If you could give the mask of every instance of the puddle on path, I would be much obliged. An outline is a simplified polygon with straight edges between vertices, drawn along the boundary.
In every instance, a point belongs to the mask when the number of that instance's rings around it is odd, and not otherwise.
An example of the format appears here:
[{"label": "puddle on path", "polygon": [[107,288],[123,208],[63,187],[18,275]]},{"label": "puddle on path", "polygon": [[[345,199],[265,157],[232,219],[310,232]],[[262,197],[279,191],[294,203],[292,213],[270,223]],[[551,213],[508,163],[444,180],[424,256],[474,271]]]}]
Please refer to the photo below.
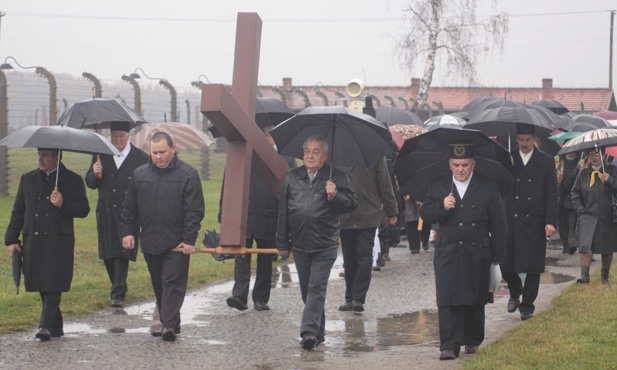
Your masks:
[{"label": "puddle on path", "polygon": [[571,281],[575,279],[573,276],[565,274],[550,272],[544,272],[540,277],[540,284],[558,284],[567,282]]},{"label": "puddle on path", "polygon": [[[346,320],[328,321],[326,325],[328,332],[328,348],[340,348],[348,354],[352,354],[356,352],[368,352],[385,350],[390,347],[404,345],[417,345],[424,344],[439,345],[438,317],[436,313],[422,310],[417,312],[389,316],[378,319],[367,319],[359,315]],[[336,332],[344,332],[343,336]]]}]

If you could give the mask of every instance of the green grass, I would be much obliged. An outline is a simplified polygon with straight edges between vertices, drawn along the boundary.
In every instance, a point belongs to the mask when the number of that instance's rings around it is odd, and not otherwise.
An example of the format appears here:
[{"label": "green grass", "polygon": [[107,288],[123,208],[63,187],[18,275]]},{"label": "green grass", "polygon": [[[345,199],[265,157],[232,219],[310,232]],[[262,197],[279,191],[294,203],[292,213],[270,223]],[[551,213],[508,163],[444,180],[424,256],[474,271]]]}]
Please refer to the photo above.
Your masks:
[{"label": "green grass", "polygon": [[592,277],[592,282],[589,286],[574,284],[566,288],[561,294],[553,300],[550,308],[538,314],[532,319],[507,332],[499,339],[480,351],[465,363],[464,369],[617,369],[617,283],[614,275],[612,279],[613,283],[607,286],[600,285],[599,269]]},{"label": "green grass", "polygon": [[[88,218],[75,220],[76,239],[74,276],[70,292],[63,294],[62,311],[67,315],[77,315],[96,311],[108,307],[108,299],[110,284],[103,263],[98,257],[95,209],[98,198],[97,191],[86,188],[91,210]],[[38,293],[25,293],[22,280],[20,295],[16,295],[11,273],[11,261],[5,248],[0,255],[0,333],[23,329],[37,326],[40,313],[40,299]],[[224,154],[215,154],[210,150],[210,181],[202,181],[206,206],[206,212],[197,242],[197,247],[203,247],[201,242],[206,229],[220,229],[217,219],[221,182],[225,158]],[[5,233],[21,174],[36,168],[37,162],[36,149],[11,149],[9,150],[10,170],[10,196],[0,198],[0,232]],[[215,261],[209,254],[200,254],[192,256],[189,277],[189,288],[195,288],[212,282],[233,278],[233,260],[223,263]],[[152,290],[146,265],[140,252],[136,263],[131,263],[128,278],[129,291],[126,298],[127,302],[141,300],[152,296]],[[85,174],[90,163],[90,155],[65,152],[63,156],[63,163],[71,170],[79,174]],[[201,165],[200,150],[181,152],[179,157],[198,169]]]}]

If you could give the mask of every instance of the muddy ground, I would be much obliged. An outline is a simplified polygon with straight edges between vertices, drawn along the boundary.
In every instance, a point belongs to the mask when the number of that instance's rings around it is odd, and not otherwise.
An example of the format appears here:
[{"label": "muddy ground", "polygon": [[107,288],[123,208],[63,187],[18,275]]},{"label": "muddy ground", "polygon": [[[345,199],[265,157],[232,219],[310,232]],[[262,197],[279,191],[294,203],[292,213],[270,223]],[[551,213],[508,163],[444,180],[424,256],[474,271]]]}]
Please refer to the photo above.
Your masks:
[{"label": "muddy ground", "polygon": [[[129,305],[122,309],[107,309],[90,315],[65,318],[65,336],[41,343],[33,337],[36,328],[0,336],[0,369],[23,369],[42,367],[52,369],[104,369],[117,368],[146,369],[193,368],[216,369],[445,369],[457,368],[471,355],[464,355],[453,361],[439,361],[438,338],[432,258],[432,249],[411,255],[404,241],[399,247],[391,250],[391,260],[381,271],[373,272],[372,282],[363,314],[340,312],[336,308],[344,302],[344,280],[338,275],[342,268],[342,257],[338,259],[332,272],[326,304],[327,332],[326,342],[313,351],[302,350],[299,343],[299,325],[303,306],[293,265],[281,267],[274,272],[269,311],[255,311],[250,303],[249,310],[242,312],[229,308],[224,301],[231,293],[232,282],[221,282],[188,293],[182,311],[182,331],[175,342],[165,342],[150,335],[150,330],[158,328],[152,300]],[[561,245],[549,245],[547,271],[543,276],[536,313],[548,307],[552,298],[574,281],[578,273],[578,257],[561,253]],[[518,314],[507,314],[507,291],[503,286],[497,295],[495,304],[488,304],[486,311],[486,344],[494,340],[507,330],[523,323]],[[212,258],[207,255],[197,255],[192,258]]]}]

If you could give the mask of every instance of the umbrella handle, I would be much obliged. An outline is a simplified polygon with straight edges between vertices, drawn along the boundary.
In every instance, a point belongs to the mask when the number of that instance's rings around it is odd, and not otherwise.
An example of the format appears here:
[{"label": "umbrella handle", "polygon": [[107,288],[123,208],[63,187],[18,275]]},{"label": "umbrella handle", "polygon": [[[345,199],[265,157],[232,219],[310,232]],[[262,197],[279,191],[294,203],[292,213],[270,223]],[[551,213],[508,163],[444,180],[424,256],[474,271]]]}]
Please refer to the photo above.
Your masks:
[{"label": "umbrella handle", "polygon": [[[103,178],[102,172],[96,174],[96,178],[100,180]],[[101,162],[100,157],[101,156],[97,154],[97,163],[100,163]]]}]

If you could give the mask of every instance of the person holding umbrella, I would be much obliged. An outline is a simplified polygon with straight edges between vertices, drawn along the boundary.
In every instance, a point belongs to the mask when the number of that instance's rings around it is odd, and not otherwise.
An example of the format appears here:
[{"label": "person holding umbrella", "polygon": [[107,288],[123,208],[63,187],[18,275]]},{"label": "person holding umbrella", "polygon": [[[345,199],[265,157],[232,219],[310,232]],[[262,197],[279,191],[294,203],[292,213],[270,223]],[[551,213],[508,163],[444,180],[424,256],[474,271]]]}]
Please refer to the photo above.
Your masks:
[{"label": "person holding umbrella", "polygon": [[[121,240],[120,221],[122,206],[129,183],[136,168],[148,162],[149,157],[145,152],[129,143],[130,124],[126,122],[115,122],[110,124],[111,134],[111,143],[122,155],[94,155],[89,169],[85,176],[85,184],[92,189],[98,189],[98,201],[96,209],[99,258],[103,260],[111,283],[111,289],[109,299],[112,307],[122,307],[127,290],[127,280],[129,261],[136,261],[137,248],[130,250],[123,249]],[[138,244],[138,239],[136,239],[136,247]]]},{"label": "person holding umbrella", "polygon": [[5,243],[11,256],[20,251],[23,255],[23,266],[26,292],[39,292],[42,303],[42,308],[38,331],[34,336],[42,341],[48,341],[53,337],[63,336],[63,321],[60,305],[62,293],[70,290],[73,272],[75,238],[73,222],[74,218],[85,218],[90,210],[83,180],[80,176],[66,168],[60,160],[61,156],[58,149],[38,148],[38,169],[34,170],[22,175],[8,226],[5,235]]},{"label": "person holding umbrella", "polygon": [[617,228],[614,224],[612,202],[613,196],[617,194],[617,166],[604,163],[605,157],[604,149],[597,148],[588,149],[585,153],[589,161],[588,165],[579,172],[571,192],[573,206],[578,215],[578,229],[579,251],[581,270],[581,276],[576,282],[580,284],[587,284],[591,281],[589,275],[592,253],[601,254],[601,284],[608,284],[609,274],[614,252],[617,252]]},{"label": "person holding umbrella", "polygon": [[430,184],[425,198],[420,209],[420,214],[425,223],[439,223],[440,235],[435,245],[434,264],[440,339],[440,360],[449,360],[457,358],[463,345],[467,354],[474,354],[484,339],[485,307],[489,298],[489,272],[492,264],[498,265],[503,259],[505,252],[507,232],[505,207],[498,189],[494,183],[475,173],[474,144],[470,142],[452,142],[450,146],[450,154],[449,165],[451,173]]},{"label": "person holding umbrella", "polygon": [[534,148],[535,134],[535,126],[527,124],[516,124],[518,149],[512,152],[513,170],[516,180],[506,199],[506,206],[508,218],[508,241],[505,258],[501,266],[503,278],[507,283],[510,294],[507,309],[511,314],[518,309],[522,320],[526,320],[532,317],[535,309],[534,303],[539,291],[540,275],[545,269],[547,239],[554,234],[558,219],[558,189],[554,157]]},{"label": "person holding umbrella", "polygon": [[277,247],[279,256],[288,257],[293,247],[294,259],[297,269],[302,299],[305,304],[300,327],[301,345],[303,349],[311,349],[325,341],[325,303],[329,274],[337,257],[340,224],[339,215],[352,212],[357,208],[356,196],[350,185],[350,181],[344,173],[325,164],[328,154],[328,146],[325,138],[318,136],[310,136],[304,142],[304,165],[291,170],[285,174],[282,182],[279,203],[277,234]]}]

